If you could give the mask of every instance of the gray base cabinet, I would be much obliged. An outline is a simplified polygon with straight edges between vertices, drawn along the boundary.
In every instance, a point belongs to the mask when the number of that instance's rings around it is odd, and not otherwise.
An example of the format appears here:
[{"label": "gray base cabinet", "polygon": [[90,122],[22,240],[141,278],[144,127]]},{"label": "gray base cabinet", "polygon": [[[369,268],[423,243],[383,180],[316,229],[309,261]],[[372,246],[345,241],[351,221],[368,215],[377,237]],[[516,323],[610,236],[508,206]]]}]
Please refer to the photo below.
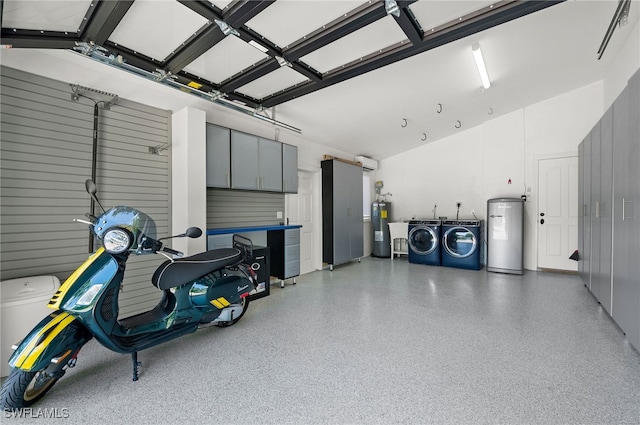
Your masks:
[{"label": "gray base cabinet", "polygon": [[356,259],[360,259],[363,255],[363,180],[362,167],[337,160],[323,160],[321,164],[322,174],[322,204],[323,242],[323,262],[328,263],[331,269],[337,265]]},{"label": "gray base cabinet", "polygon": [[629,84],[579,147],[580,163],[579,193],[582,209],[579,220],[579,241],[580,249],[579,272],[585,284],[626,335],[630,343],[640,350],[640,261],[638,261],[640,249],[640,138],[640,70],[630,79]]},{"label": "gray base cabinet", "polygon": [[299,276],[300,272],[300,229],[285,229],[283,230],[275,230],[267,232],[267,244],[271,250],[272,256],[271,274],[281,280],[281,287],[284,287],[284,279],[294,278],[295,284],[295,277]]}]

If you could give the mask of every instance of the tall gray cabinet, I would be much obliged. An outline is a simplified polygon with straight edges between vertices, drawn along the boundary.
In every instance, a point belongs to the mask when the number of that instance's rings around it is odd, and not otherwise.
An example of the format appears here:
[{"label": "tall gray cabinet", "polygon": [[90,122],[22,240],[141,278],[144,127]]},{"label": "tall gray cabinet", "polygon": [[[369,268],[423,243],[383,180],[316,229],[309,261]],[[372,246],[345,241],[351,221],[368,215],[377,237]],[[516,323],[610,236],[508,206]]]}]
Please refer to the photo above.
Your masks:
[{"label": "tall gray cabinet", "polygon": [[338,265],[355,259],[359,259],[364,255],[363,240],[363,174],[361,166],[356,165],[338,160],[331,159],[321,161],[322,177],[322,212],[323,234],[323,262],[328,263],[332,271],[334,265]]},{"label": "tall gray cabinet", "polygon": [[579,220],[580,232],[579,242],[580,248],[579,272],[585,284],[627,336],[630,343],[640,350],[640,263],[638,255],[640,251],[640,175],[638,165],[640,161],[640,70],[629,81],[628,85],[579,147],[579,164],[581,168],[579,186],[582,209]]}]

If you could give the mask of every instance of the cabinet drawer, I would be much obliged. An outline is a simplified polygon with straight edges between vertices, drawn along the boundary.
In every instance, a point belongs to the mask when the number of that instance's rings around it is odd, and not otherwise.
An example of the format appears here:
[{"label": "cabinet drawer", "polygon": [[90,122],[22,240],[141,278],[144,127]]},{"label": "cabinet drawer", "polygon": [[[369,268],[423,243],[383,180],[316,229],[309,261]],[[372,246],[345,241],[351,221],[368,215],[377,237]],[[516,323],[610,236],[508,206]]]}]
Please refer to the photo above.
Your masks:
[{"label": "cabinet drawer", "polygon": [[300,265],[299,261],[295,260],[297,261],[286,262],[285,264],[284,271],[284,278],[288,278],[292,277],[297,276],[300,274]]},{"label": "cabinet drawer", "polygon": [[300,245],[298,244],[296,245],[287,246],[286,245],[284,255],[285,253],[285,262],[294,261],[299,261],[300,259]]},{"label": "cabinet drawer", "polygon": [[298,229],[286,229],[285,232],[285,246],[294,245],[296,245],[300,243],[300,230]]}]

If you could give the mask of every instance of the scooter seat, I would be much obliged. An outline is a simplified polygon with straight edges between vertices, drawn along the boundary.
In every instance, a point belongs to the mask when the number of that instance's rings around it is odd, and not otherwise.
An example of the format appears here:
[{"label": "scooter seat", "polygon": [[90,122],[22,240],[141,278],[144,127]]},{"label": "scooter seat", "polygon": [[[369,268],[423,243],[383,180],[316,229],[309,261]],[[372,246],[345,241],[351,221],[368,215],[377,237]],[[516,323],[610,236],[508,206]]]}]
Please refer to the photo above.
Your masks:
[{"label": "scooter seat", "polygon": [[227,266],[233,266],[239,264],[243,257],[241,250],[234,248],[221,248],[208,251],[191,256],[170,261],[168,260],[161,264],[152,277],[152,283],[161,290],[165,290],[191,282],[209,273]]}]

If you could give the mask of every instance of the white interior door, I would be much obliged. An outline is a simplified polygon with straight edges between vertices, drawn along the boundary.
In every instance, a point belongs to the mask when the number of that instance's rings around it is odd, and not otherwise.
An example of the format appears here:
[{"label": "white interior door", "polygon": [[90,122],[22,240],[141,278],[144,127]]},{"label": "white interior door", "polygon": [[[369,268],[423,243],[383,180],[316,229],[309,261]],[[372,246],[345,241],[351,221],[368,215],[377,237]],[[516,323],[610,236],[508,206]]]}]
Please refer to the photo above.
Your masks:
[{"label": "white interior door", "polygon": [[305,171],[298,171],[298,194],[287,194],[287,215],[290,224],[297,224],[302,225],[300,232],[300,273],[304,274],[315,270],[314,265],[314,245],[313,196],[313,174]]},{"label": "white interior door", "polygon": [[568,258],[578,247],[578,157],[573,157],[538,160],[538,184],[539,196],[537,222],[538,232],[538,268],[544,268],[573,271],[577,269],[577,261]]}]

